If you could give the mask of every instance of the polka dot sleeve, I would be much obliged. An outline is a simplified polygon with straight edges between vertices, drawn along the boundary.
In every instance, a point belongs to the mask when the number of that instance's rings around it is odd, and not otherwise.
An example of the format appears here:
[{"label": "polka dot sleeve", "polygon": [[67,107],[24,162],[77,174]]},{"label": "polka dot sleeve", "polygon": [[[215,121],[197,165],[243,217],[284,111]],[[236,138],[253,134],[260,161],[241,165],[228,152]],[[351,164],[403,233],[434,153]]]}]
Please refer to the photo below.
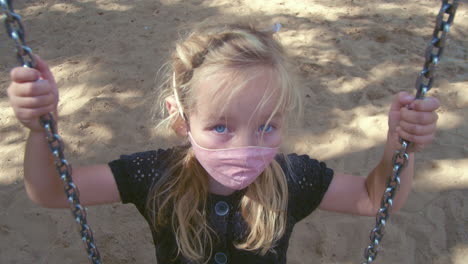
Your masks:
[{"label": "polka dot sleeve", "polygon": [[327,167],[325,163],[312,159],[306,155],[288,154],[287,157],[290,161],[286,163],[283,157],[280,162],[280,163],[284,170],[288,181],[289,197],[288,209],[290,213],[298,222],[317,209],[325,194],[333,177],[333,170]]},{"label": "polka dot sleeve", "polygon": [[145,210],[147,196],[153,184],[159,180],[163,172],[166,163],[165,159],[170,151],[161,149],[157,151],[151,151],[136,153],[129,155],[123,155],[118,159],[110,162],[109,166],[115,178],[122,202],[135,204],[142,214]]}]

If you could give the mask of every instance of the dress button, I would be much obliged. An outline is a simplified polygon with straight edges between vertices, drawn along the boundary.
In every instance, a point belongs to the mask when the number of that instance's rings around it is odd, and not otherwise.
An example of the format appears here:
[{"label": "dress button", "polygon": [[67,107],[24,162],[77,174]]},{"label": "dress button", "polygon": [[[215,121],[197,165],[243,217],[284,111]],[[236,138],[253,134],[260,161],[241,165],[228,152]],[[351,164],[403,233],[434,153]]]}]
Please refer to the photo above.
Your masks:
[{"label": "dress button", "polygon": [[227,258],[226,254],[225,254],[221,252],[216,252],[218,253],[215,253],[214,259],[216,264],[226,264],[227,262]]},{"label": "dress button", "polygon": [[220,201],[215,204],[215,211],[218,216],[222,216],[226,215],[229,211],[229,206],[226,202],[222,201]]}]

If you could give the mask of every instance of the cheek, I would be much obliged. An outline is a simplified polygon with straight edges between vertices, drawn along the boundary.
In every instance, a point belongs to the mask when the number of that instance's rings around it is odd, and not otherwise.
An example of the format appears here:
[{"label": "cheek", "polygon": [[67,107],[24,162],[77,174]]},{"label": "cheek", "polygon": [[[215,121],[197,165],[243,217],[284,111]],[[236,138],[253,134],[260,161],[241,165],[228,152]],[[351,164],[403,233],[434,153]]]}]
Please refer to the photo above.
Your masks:
[{"label": "cheek", "polygon": [[273,134],[270,143],[269,141],[269,146],[272,147],[278,147],[281,143],[282,139],[282,135],[281,132],[277,132],[279,133],[274,133],[274,136]]},{"label": "cheek", "polygon": [[265,134],[263,138],[263,145],[261,141],[261,136],[258,144],[258,145],[262,145],[266,147],[277,147],[281,144],[282,138],[282,134],[280,131],[276,131],[276,132],[269,134]]}]

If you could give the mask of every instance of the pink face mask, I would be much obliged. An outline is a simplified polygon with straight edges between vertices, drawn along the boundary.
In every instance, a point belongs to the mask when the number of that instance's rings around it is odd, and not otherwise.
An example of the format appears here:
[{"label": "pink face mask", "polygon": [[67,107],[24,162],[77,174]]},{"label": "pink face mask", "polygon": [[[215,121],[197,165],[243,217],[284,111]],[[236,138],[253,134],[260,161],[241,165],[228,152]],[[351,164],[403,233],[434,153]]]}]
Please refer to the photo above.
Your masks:
[{"label": "pink face mask", "polygon": [[199,146],[195,141],[189,131],[189,138],[193,148],[196,158],[211,177],[221,184],[227,187],[235,190],[239,190],[243,189],[252,183],[261,174],[274,158],[279,148],[272,148],[251,146],[225,149],[209,149]]}]

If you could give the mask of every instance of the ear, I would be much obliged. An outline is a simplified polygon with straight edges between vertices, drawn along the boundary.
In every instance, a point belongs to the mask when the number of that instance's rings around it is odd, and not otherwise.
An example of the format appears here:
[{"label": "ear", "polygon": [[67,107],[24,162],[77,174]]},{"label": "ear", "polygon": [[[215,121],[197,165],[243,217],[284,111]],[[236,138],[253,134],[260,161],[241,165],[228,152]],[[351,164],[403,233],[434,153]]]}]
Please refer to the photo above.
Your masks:
[{"label": "ear", "polygon": [[186,137],[188,133],[187,134],[188,129],[187,125],[184,119],[181,117],[176,100],[173,96],[170,96],[165,99],[165,105],[170,115],[174,115],[174,119],[172,122],[172,128],[177,135],[182,137]]}]

